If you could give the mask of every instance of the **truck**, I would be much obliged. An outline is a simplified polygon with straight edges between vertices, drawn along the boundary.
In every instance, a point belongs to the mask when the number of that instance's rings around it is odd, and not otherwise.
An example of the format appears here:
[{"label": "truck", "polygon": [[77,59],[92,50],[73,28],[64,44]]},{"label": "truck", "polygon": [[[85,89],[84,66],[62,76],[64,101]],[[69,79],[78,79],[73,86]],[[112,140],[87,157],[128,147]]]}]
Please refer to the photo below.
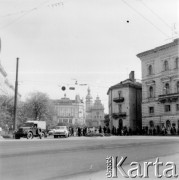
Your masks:
[{"label": "truck", "polygon": [[39,137],[40,139],[44,137],[47,137],[46,124],[46,122],[44,121],[30,120],[26,122],[19,127],[17,131],[15,131],[14,135],[15,139],[21,139],[19,138],[24,137],[28,139],[32,139],[34,137]]}]

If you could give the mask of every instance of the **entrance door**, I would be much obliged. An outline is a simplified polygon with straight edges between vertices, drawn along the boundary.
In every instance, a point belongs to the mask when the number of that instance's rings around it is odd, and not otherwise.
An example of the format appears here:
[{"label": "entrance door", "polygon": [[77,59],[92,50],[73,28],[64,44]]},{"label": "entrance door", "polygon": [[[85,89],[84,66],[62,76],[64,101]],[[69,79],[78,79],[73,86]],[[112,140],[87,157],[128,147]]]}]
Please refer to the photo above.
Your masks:
[{"label": "entrance door", "polygon": [[119,129],[122,129],[123,127],[123,120],[121,119],[119,119]]}]

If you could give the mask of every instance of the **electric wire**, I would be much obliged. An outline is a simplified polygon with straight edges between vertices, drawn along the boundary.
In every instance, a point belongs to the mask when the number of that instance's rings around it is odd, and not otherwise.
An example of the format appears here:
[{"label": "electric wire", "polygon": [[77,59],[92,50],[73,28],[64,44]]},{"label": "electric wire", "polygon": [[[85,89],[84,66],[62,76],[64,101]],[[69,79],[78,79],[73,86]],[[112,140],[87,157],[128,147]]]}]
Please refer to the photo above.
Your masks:
[{"label": "electric wire", "polygon": [[23,12],[23,14],[16,18],[12,20],[12,21],[5,25],[0,27],[0,30],[4,29],[16,23],[22,19],[24,19],[22,18],[31,13],[32,13],[32,12],[37,10],[44,6],[47,2],[52,1],[50,0],[46,0],[45,2],[41,3],[37,6],[28,10],[21,11],[22,14]]},{"label": "electric wire", "polygon": [[169,36],[158,27],[151,21],[147,18],[141,13],[138,11],[132,6],[124,0],[121,1],[125,4],[139,15],[144,19],[156,29],[162,34],[168,38]]},{"label": "electric wire", "polygon": [[142,4],[144,5],[142,6],[144,6],[153,14],[162,22],[171,30],[172,30],[172,27],[166,22],[165,21],[161,16],[160,16],[153,10],[147,5],[145,5],[147,4],[142,1],[138,1]]}]

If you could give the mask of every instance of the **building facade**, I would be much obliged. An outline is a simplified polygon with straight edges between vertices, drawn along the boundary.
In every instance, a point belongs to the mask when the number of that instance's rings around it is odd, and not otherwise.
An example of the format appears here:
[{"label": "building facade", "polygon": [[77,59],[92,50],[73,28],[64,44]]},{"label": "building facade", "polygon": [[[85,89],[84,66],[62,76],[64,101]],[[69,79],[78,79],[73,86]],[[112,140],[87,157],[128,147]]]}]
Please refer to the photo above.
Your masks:
[{"label": "building facade", "polygon": [[[1,63],[1,59],[0,61],[0,96],[4,95],[10,97],[14,96],[14,86],[8,81],[7,74]],[[0,40],[0,51],[1,49],[1,38]]]},{"label": "building facade", "polygon": [[86,126],[91,127],[97,127],[102,126],[103,128],[104,124],[104,107],[101,102],[100,98],[97,95],[95,102],[93,103],[92,97],[90,92],[90,88],[88,88],[88,93],[86,97],[86,118],[85,123],[86,121]]},{"label": "building facade", "polygon": [[146,129],[156,129],[160,131],[162,127],[167,129],[167,133],[170,133],[172,127],[179,130],[179,61],[178,57],[179,51],[179,47],[178,45],[179,39],[175,39],[173,42],[163,45],[147,51],[141,53],[136,56],[140,58],[142,66],[142,126]]},{"label": "building facade", "polygon": [[66,94],[64,97],[58,100],[53,100],[54,110],[54,115],[53,119],[56,124],[62,123],[69,126],[73,125],[80,126],[84,125],[85,123],[84,105],[83,101],[81,100],[79,95],[76,95],[75,100],[72,100],[66,97]]},{"label": "building facade", "polygon": [[132,131],[136,131],[137,129],[141,129],[142,117],[141,111],[142,93],[142,87],[141,83],[137,82],[136,81],[134,75],[134,71],[131,71],[129,78],[115,85],[110,87],[107,93],[108,97],[109,116],[110,120],[110,128],[111,130],[116,129],[114,130],[120,133],[123,128],[125,127],[129,130],[130,128]]}]

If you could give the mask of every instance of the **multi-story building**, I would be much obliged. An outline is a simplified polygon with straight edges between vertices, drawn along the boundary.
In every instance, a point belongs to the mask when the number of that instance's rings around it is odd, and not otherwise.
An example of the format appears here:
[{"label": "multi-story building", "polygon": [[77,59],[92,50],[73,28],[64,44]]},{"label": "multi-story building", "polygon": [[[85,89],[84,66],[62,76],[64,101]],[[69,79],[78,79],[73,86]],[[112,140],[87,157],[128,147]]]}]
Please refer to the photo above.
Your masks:
[{"label": "multi-story building", "polygon": [[[3,95],[10,97],[14,95],[14,89],[13,85],[9,82],[7,78],[7,74],[1,63],[1,58],[0,60],[0,96]],[[0,40],[0,51],[1,49],[1,38]]]},{"label": "multi-story building", "polygon": [[95,102],[93,103],[92,97],[90,93],[90,88],[88,88],[88,93],[86,97],[86,121],[85,121],[87,126],[90,127],[95,127],[104,126],[104,107],[101,102],[101,101],[97,95]]},{"label": "multi-story building", "polygon": [[175,39],[173,42],[163,45],[147,51],[141,53],[136,56],[140,58],[142,66],[142,126],[144,127],[153,129],[154,127],[159,130],[164,127],[170,132],[171,127],[174,127],[179,130],[179,61],[178,57],[179,51],[179,44],[178,46],[179,39]]},{"label": "multi-story building", "polygon": [[82,100],[81,100],[79,95],[76,95],[75,100],[72,100],[66,97],[66,94],[64,97],[58,100],[53,100],[54,108],[54,115],[53,119],[56,124],[61,123],[68,125],[73,125],[80,126],[85,124],[85,123],[84,104]]},{"label": "multi-story building", "polygon": [[107,93],[109,99],[108,102],[110,123],[110,127],[111,131],[114,127],[117,130],[121,131],[125,126],[128,130],[131,129],[132,131],[136,131],[136,130],[141,128],[142,118],[141,111],[142,91],[142,87],[141,83],[135,81],[134,71],[130,71],[132,72],[129,75],[129,79],[127,79],[115,85],[110,87]]}]

